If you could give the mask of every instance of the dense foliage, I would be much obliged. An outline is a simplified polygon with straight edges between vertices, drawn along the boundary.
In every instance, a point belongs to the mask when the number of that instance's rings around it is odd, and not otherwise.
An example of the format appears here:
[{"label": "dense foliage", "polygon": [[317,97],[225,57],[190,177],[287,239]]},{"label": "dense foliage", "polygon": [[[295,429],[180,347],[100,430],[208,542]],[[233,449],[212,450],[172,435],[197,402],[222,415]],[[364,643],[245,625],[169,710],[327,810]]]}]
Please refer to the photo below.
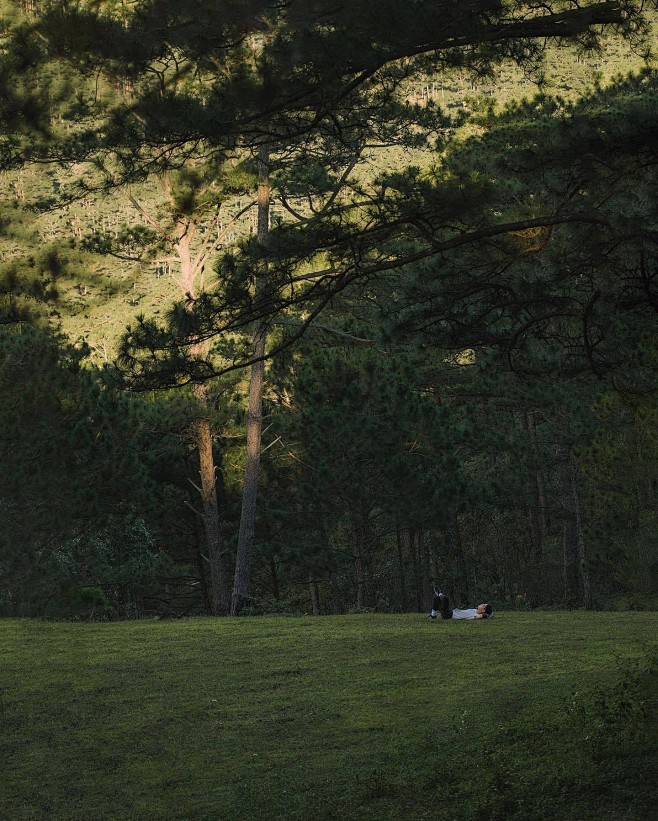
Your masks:
[{"label": "dense foliage", "polygon": [[[648,59],[652,40],[650,21],[633,3],[381,3],[321,4],[193,1],[185,3],[4,4],[0,68],[0,160],[8,186],[0,207],[0,238],[7,253],[0,269],[0,606],[3,612],[89,617],[226,612],[238,566],[247,567],[236,612],[329,612],[425,609],[435,582],[463,604],[486,598],[501,606],[649,606],[658,594],[656,384],[657,76],[650,68],[568,99],[547,94],[501,106],[493,99],[417,100],[412,84],[461,77],[494,84],[499,66],[520,66],[547,88],[541,63],[547,40],[578,47],[569,60],[625,41]],[[250,464],[250,447],[260,455],[258,503],[239,500]],[[265,385],[254,392],[255,374],[265,358]],[[85,342],[98,316],[93,347]]]}]

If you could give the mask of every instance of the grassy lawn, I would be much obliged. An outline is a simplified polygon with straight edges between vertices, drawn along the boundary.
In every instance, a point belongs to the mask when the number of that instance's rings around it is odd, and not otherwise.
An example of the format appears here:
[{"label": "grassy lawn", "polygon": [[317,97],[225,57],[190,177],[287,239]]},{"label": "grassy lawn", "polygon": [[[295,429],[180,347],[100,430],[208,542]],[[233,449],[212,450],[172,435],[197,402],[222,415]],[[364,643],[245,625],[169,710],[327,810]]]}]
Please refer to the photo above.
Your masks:
[{"label": "grassy lawn", "polygon": [[231,819],[459,819],[648,819],[651,815],[651,778],[657,761],[655,663],[658,613],[501,613],[489,622],[428,622],[418,615],[357,615],[344,617],[211,619],[105,624],[67,624],[20,620],[0,620],[0,817],[5,821],[17,819]]}]

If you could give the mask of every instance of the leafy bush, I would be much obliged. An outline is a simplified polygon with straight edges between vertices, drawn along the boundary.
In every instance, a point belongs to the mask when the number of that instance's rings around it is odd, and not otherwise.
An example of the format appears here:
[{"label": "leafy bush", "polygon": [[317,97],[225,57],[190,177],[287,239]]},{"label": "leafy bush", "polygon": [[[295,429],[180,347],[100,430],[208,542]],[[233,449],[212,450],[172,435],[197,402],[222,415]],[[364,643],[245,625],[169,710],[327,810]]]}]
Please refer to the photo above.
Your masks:
[{"label": "leafy bush", "polygon": [[105,528],[82,535],[68,541],[51,555],[51,563],[61,579],[62,591],[61,607],[71,616],[87,611],[91,617],[102,609],[104,613],[121,617],[140,616],[140,604],[145,595],[157,587],[159,578],[169,567],[170,559],[154,550],[153,536],[142,518],[133,516],[111,517]]},{"label": "leafy bush", "polygon": [[96,615],[105,612],[108,606],[108,600],[103,590],[97,587],[77,587],[72,590],[70,600],[72,606],[82,614],[91,619]]},{"label": "leafy bush", "polygon": [[648,683],[658,676],[658,655],[653,651],[620,667],[617,680],[613,686],[606,683],[589,692],[573,692],[569,712],[585,745],[589,748],[592,757],[597,760],[631,751],[634,745],[643,744],[647,739],[649,712],[650,703],[647,699]]}]

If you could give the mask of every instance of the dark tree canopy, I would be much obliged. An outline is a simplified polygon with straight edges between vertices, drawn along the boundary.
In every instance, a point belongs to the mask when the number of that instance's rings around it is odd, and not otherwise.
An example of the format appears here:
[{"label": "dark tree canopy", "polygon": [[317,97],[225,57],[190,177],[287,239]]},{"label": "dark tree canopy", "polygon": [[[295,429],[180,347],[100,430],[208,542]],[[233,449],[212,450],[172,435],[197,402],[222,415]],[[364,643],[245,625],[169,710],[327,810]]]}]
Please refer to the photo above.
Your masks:
[{"label": "dark tree canopy", "polygon": [[[9,171],[25,163],[48,176],[38,197],[7,200],[0,225],[19,255],[23,242],[39,246],[3,267],[0,354],[4,540],[0,607],[14,614],[17,600],[41,613],[45,590],[82,608],[125,615],[131,602],[142,612],[220,612],[218,593],[238,578],[240,495],[250,487],[248,560],[239,608],[301,610],[308,594],[314,613],[369,608],[422,609],[433,578],[464,599],[490,594],[509,604],[594,604],[620,585],[649,594],[655,569],[656,435],[656,74],[649,70],[571,101],[541,95],[502,107],[472,99],[446,106],[414,97],[412,83],[451,76],[488,78],[512,64],[538,76],[548,43],[575,46],[580,58],[605,46],[604,35],[616,33],[647,54],[648,32],[639,2],[301,2],[117,2],[44,3],[5,15],[0,48],[0,164]],[[89,303],[81,285],[98,252],[118,266],[167,254],[177,275],[175,303],[136,320],[123,337],[116,370],[90,366],[84,345],[73,346],[43,328],[65,278],[80,276],[78,308]],[[93,201],[90,192],[114,208],[120,194],[135,222],[99,223],[46,247],[37,227],[39,214]],[[251,234],[224,244],[222,209],[239,198],[241,214],[258,207]],[[247,400],[244,367],[268,360],[264,382]]]}]

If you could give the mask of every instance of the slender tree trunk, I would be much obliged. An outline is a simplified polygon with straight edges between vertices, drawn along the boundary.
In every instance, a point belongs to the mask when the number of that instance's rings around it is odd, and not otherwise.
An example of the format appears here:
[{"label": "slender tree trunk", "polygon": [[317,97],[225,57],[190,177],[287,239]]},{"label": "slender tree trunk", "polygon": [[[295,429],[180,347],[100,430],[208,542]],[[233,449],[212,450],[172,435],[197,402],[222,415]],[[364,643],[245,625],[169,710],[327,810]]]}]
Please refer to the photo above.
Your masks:
[{"label": "slender tree trunk", "polygon": [[309,592],[311,600],[312,612],[314,616],[320,616],[320,605],[318,585],[313,573],[309,571],[308,580]]},{"label": "slender tree trunk", "polygon": [[[208,389],[205,383],[194,384],[193,390],[199,408],[199,417],[194,424],[194,436],[199,460],[201,512],[209,555],[211,590],[211,612],[215,615],[224,615],[228,613],[230,606],[229,583],[216,487],[217,475],[213,449],[213,432],[209,417]],[[194,298],[196,294],[195,283],[195,272],[190,252],[191,231],[187,230],[187,223],[178,222],[176,228],[181,240],[175,245],[181,268],[181,289],[185,295]],[[191,356],[201,359],[207,354],[207,344],[201,342],[191,347],[190,352]]]},{"label": "slender tree trunk", "polygon": [[529,480],[530,488],[530,501],[528,505],[528,513],[531,538],[531,545],[530,554],[527,561],[522,562],[521,577],[523,579],[526,593],[530,593],[532,599],[542,602],[544,595],[544,579],[543,564],[544,548],[548,534],[547,505],[544,475],[542,471],[542,459],[536,435],[535,417],[532,411],[526,408],[524,412],[524,427],[528,433],[530,447],[534,460],[532,475]]},{"label": "slender tree trunk", "polygon": [[364,586],[363,565],[360,544],[356,544],[354,552],[354,562],[356,582],[356,607],[359,611],[364,608],[365,604]]},{"label": "slender tree trunk", "polygon": [[[431,579],[433,583],[433,587],[438,584],[439,584],[442,577],[441,568],[441,558],[439,549],[430,550],[431,575]],[[437,538],[436,530],[433,537]]]},{"label": "slender tree trunk", "polygon": [[[232,615],[238,616],[250,594],[251,572],[255,526],[262,429],[262,407],[264,384],[264,361],[266,330],[263,320],[255,319],[252,339],[255,362],[251,365],[247,422],[247,443],[242,505],[231,610]],[[258,171],[259,179],[257,199],[258,216],[257,237],[260,244],[266,244],[269,233],[269,205],[270,195],[269,172],[269,154],[266,147],[261,147],[258,156]],[[259,270],[255,278],[255,296],[256,302],[261,291],[265,270]]]},{"label": "slender tree trunk", "polygon": [[546,482],[543,470],[539,469],[536,473],[536,482],[537,486],[540,511],[540,518],[542,539],[542,543],[545,543],[547,538],[550,524],[548,513],[549,508],[548,503],[546,489]]},{"label": "slender tree trunk", "polygon": [[447,551],[455,565],[456,570],[455,577],[455,602],[466,602],[470,600],[470,595],[467,565],[463,547],[458,515],[456,508],[451,507],[448,513],[449,518],[445,529],[446,545]]},{"label": "slender tree trunk", "polygon": [[[226,614],[229,609],[229,586],[221,527],[216,485],[216,469],[213,452],[211,424],[205,413],[195,423],[194,430],[199,460],[200,479],[201,483],[200,490],[202,509],[201,514],[208,546],[212,595],[211,600],[211,610],[214,615]],[[200,384],[193,388],[201,409],[207,409],[207,395],[205,385]]]},{"label": "slender tree trunk", "polygon": [[373,556],[375,548],[375,539],[373,536],[369,511],[360,512],[360,521],[359,523],[361,536],[360,549],[362,564],[363,592],[364,607],[371,607],[375,605],[376,601],[372,575],[372,568]]},{"label": "slender tree trunk", "polygon": [[280,588],[277,569],[276,562],[273,556],[270,559],[270,571],[272,580],[272,584],[273,596],[276,601],[280,601]]},{"label": "slender tree trunk", "polygon": [[542,560],[544,539],[546,534],[545,527],[543,489],[543,481],[539,471],[539,450],[536,442],[534,420],[531,412],[527,409],[523,413],[524,427],[528,433],[531,443],[532,451],[537,464],[532,481],[531,494],[531,500],[528,507],[529,521],[531,533],[531,553],[530,558],[534,569],[538,568]]},{"label": "slender tree trunk", "polygon": [[[201,513],[209,554],[212,595],[211,600],[211,609],[214,614],[223,614],[228,612],[230,605],[229,586],[216,485],[219,470],[214,463],[212,443],[213,433],[209,418],[207,390],[205,384],[196,384],[194,390],[200,412],[193,431],[200,467],[200,479]],[[181,214],[174,190],[172,171],[166,171],[161,176],[162,190],[171,207],[170,213],[174,224],[172,232],[162,227],[130,193],[129,198],[131,203],[157,232],[159,236],[169,242],[180,263],[180,291],[183,296],[191,300],[196,299],[198,292],[203,290],[203,269],[213,246],[209,244],[210,236],[195,249],[194,242],[199,226],[198,217]],[[190,357],[202,359],[208,354],[208,343],[199,343],[190,347]]]},{"label": "slender tree trunk", "polygon": [[562,509],[564,518],[562,539],[563,545],[563,580],[564,598],[566,602],[577,600],[579,591],[579,517],[577,513],[577,496],[575,492],[575,484],[573,480],[570,449],[569,444],[561,444],[560,449],[559,476],[562,500]]},{"label": "slender tree trunk", "polygon": [[563,582],[564,598],[565,602],[573,602],[577,597],[577,536],[574,518],[569,518],[563,522],[563,533],[562,537],[563,547]]},{"label": "slender tree trunk", "polygon": [[570,464],[570,475],[574,508],[576,532],[577,539],[576,543],[577,547],[578,572],[584,607],[589,610],[593,608],[593,603],[591,583],[587,560],[579,497],[575,479],[575,473],[573,468],[573,464]]},{"label": "slender tree trunk", "polygon": [[398,558],[399,583],[400,591],[400,612],[406,612],[407,600],[407,593],[406,588],[404,564],[402,548],[402,539],[399,527],[396,530],[396,538]]},{"label": "slender tree trunk", "polygon": [[363,609],[366,605],[366,590],[364,566],[364,544],[365,540],[361,517],[357,513],[354,517],[353,524],[353,538],[354,546],[353,553],[354,569],[356,585],[356,600],[355,605],[358,610]]},{"label": "slender tree trunk", "polygon": [[203,543],[201,530],[202,526],[198,516],[195,516],[195,528],[197,549],[196,552],[196,560],[200,589],[205,612],[208,614],[212,614],[212,606],[207,583],[202,548]]},{"label": "slender tree trunk", "polygon": [[543,554],[544,536],[544,530],[542,524],[542,509],[537,475],[535,473],[530,480],[530,492],[531,498],[528,507],[528,513],[531,536],[531,542],[530,561],[534,572],[540,568]]},{"label": "slender tree trunk", "polygon": [[418,553],[418,545],[416,533],[413,529],[409,529],[404,532],[405,541],[407,542],[408,550],[412,564],[413,579],[416,611],[423,612],[424,602],[423,597],[422,570]]},{"label": "slender tree trunk", "polygon": [[421,571],[422,597],[422,613],[431,610],[433,597],[432,582],[430,565],[429,544],[428,540],[423,537],[423,531],[418,531],[416,536],[418,547],[419,562]]},{"label": "slender tree trunk", "polygon": [[537,499],[536,496],[531,501],[527,508],[531,539],[531,545],[530,560],[533,566],[538,566],[541,561],[543,550],[543,543],[541,525],[541,517],[540,512],[536,503]]},{"label": "slender tree trunk", "polygon": [[[209,555],[211,590],[211,612],[215,615],[226,615],[230,608],[229,580],[217,493],[217,472],[213,450],[213,432],[209,416],[208,390],[205,383],[197,383],[193,388],[199,410],[199,416],[194,425],[194,435],[199,461],[200,481],[201,513]],[[194,260],[192,252],[192,241],[198,226],[194,221],[180,217],[175,219],[175,235],[174,248],[179,260],[181,273],[180,288],[184,296],[193,299],[197,296],[197,275],[200,260]],[[201,342],[190,347],[190,356],[202,359],[208,354],[208,344]],[[164,182],[165,193],[173,204],[170,178],[165,174]]]},{"label": "slender tree trunk", "polygon": [[640,589],[645,593],[650,594],[653,588],[652,579],[651,551],[643,532],[643,524],[645,512],[655,505],[655,496],[652,486],[652,475],[649,469],[642,446],[642,430],[636,420],[633,427],[634,439],[634,448],[636,459],[637,471],[635,481],[636,514],[632,525],[638,532],[636,556],[636,572]]}]

